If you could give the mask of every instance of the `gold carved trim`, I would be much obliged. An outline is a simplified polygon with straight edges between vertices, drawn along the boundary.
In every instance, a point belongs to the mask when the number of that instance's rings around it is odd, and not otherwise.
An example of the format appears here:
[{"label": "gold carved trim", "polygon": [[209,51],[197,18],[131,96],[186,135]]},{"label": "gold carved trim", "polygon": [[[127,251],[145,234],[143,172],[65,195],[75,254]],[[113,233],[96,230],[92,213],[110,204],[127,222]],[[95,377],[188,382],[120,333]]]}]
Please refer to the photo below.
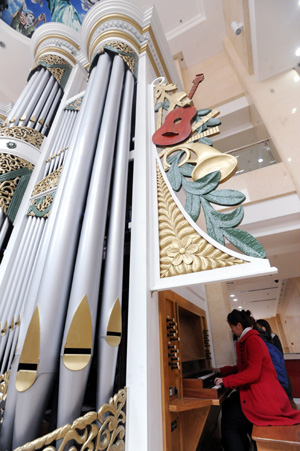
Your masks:
[{"label": "gold carved trim", "polygon": [[5,409],[5,402],[6,402],[8,386],[9,382],[10,370],[1,375],[0,373],[0,422],[2,425],[3,421],[3,417]]},{"label": "gold carved trim", "polygon": [[[119,56],[120,56],[131,71],[134,74],[135,70],[136,53],[129,45],[123,42],[119,41],[108,41],[110,42],[105,42],[104,46],[108,46],[112,47],[118,51]],[[127,53],[127,55],[123,55],[122,53]],[[135,56],[130,56],[133,55]]]},{"label": "gold carved trim", "polygon": [[160,255],[160,276],[161,278],[214,269],[229,266],[245,263],[245,261],[236,258],[227,254],[210,243],[199,234],[190,224],[180,210],[173,198],[167,186],[157,165],[158,212]]},{"label": "gold carved trim", "polygon": [[75,50],[79,50],[80,48],[80,46],[74,41],[69,38],[65,36],[62,36],[54,34],[52,35],[47,35],[40,39],[36,45],[34,52],[34,57],[36,56],[37,50],[42,43],[47,40],[52,39],[56,39],[68,42],[69,43],[77,49]]},{"label": "gold carved trim", "polygon": [[54,451],[57,449],[52,445],[51,447],[52,442],[61,440],[61,443],[57,451],[62,451],[70,449],[95,451],[115,450],[121,451],[125,451],[125,441],[124,443],[126,420],[125,409],[127,397],[126,388],[122,389],[110,399],[108,403],[101,406],[98,412],[89,412],[85,415],[75,420],[72,425],[68,424],[46,435],[16,449],[15,451],[28,451],[41,450]]},{"label": "gold carved trim", "polygon": [[[35,60],[38,61],[41,57],[42,55],[47,54],[53,52],[63,55],[65,61],[65,57],[66,58],[69,59],[75,65],[77,64],[76,59],[69,53],[63,49],[53,46],[54,47],[48,47],[46,48],[41,50],[36,56]],[[68,63],[66,60],[65,63],[68,64]]]},{"label": "gold carved trim", "polygon": [[[109,38],[114,38],[114,40],[117,38],[126,39],[135,49],[138,54],[139,52],[139,47],[137,46],[137,42],[132,38],[125,32],[121,31],[107,31],[98,36],[94,42],[92,47],[91,50],[90,55],[93,55],[93,53],[95,49],[102,40]],[[103,46],[107,44],[109,44],[109,42],[103,42]]]},{"label": "gold carved trim", "polygon": [[[89,58],[92,55],[95,48],[95,42],[93,45],[91,51],[89,51],[90,45],[91,40],[93,35],[97,28],[105,22],[112,20],[123,20],[127,22],[137,29],[140,34],[149,33],[158,56],[160,60],[161,64],[169,82],[171,82],[171,78],[161,53],[152,29],[150,24],[143,28],[133,19],[128,16],[120,14],[110,14],[105,16],[95,23],[91,29],[88,37],[86,50]],[[161,75],[157,66],[155,62],[148,43],[145,43],[140,46],[138,44],[127,32],[113,31],[104,32],[96,38],[97,43],[108,36],[117,37],[122,37],[131,43],[137,50],[140,54],[145,51],[146,51],[153,66],[155,70],[157,77]]]},{"label": "gold carved trim", "polygon": [[44,137],[41,133],[36,130],[27,127],[21,126],[16,126],[14,127],[0,127],[0,137],[7,137],[16,138],[26,142],[33,145],[34,146],[39,149],[42,145]]},{"label": "gold carved trim", "polygon": [[60,177],[62,169],[62,166],[61,166],[43,179],[35,185],[34,189],[31,196],[35,196],[55,188],[57,187]]}]

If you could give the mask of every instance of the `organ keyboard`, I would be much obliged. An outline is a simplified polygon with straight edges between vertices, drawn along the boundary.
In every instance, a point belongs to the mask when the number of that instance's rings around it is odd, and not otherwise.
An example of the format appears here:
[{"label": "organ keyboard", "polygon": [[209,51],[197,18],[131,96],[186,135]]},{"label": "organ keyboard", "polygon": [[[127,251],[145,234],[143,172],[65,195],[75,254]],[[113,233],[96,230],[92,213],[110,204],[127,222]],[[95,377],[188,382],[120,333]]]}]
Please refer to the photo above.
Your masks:
[{"label": "organ keyboard", "polygon": [[160,341],[161,355],[162,398],[163,412],[164,451],[205,451],[215,448],[218,437],[217,421],[221,404],[228,392],[222,387],[215,387],[214,380],[218,375],[211,369],[211,359],[209,333],[207,327],[206,312],[172,291],[159,292]]}]

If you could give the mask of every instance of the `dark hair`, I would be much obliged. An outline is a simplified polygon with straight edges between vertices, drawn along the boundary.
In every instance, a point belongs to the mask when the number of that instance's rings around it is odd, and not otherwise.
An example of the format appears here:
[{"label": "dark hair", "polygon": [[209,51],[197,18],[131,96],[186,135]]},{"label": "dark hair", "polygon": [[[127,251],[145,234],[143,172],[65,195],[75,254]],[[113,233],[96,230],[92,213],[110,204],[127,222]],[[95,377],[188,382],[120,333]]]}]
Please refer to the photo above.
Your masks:
[{"label": "dark hair", "polygon": [[269,323],[265,320],[263,319],[259,319],[258,321],[257,319],[257,324],[263,327],[265,327],[267,333],[271,335],[272,331],[272,330]]},{"label": "dark hair", "polygon": [[235,309],[230,313],[229,313],[227,317],[227,323],[228,321],[229,325],[233,325],[236,326],[240,322],[243,327],[243,329],[254,326],[253,325],[253,321],[251,320],[255,320],[251,317],[251,313],[248,309],[248,311],[242,310],[240,311],[236,309]]}]

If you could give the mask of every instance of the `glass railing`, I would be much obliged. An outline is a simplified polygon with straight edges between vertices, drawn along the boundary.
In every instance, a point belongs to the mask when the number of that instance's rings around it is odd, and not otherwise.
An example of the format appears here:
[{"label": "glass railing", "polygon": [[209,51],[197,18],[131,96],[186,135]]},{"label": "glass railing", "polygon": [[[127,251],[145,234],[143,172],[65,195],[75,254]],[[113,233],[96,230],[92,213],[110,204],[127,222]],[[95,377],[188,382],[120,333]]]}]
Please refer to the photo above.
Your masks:
[{"label": "glass railing", "polygon": [[266,167],[277,163],[271,150],[270,145],[270,139],[266,139],[260,141],[225,152],[234,156],[238,159],[238,169],[235,175],[237,175],[249,172]]}]

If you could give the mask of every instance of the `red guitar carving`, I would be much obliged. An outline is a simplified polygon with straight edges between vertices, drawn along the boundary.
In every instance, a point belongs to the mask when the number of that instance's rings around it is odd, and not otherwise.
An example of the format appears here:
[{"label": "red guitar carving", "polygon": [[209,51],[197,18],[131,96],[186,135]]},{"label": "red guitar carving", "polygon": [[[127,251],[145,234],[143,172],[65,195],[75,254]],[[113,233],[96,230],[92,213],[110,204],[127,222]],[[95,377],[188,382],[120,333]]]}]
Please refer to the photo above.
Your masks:
[{"label": "red guitar carving", "polygon": [[188,98],[191,99],[192,99],[193,95],[194,95],[196,90],[198,86],[204,79],[204,74],[197,74],[195,79],[193,81],[193,85],[188,95]]},{"label": "red guitar carving", "polygon": [[186,107],[180,107],[173,110],[167,115],[163,124],[153,135],[152,140],[157,146],[169,146],[174,145],[183,141],[188,138],[192,130],[191,128],[191,124],[196,114],[196,108],[192,106]]}]

